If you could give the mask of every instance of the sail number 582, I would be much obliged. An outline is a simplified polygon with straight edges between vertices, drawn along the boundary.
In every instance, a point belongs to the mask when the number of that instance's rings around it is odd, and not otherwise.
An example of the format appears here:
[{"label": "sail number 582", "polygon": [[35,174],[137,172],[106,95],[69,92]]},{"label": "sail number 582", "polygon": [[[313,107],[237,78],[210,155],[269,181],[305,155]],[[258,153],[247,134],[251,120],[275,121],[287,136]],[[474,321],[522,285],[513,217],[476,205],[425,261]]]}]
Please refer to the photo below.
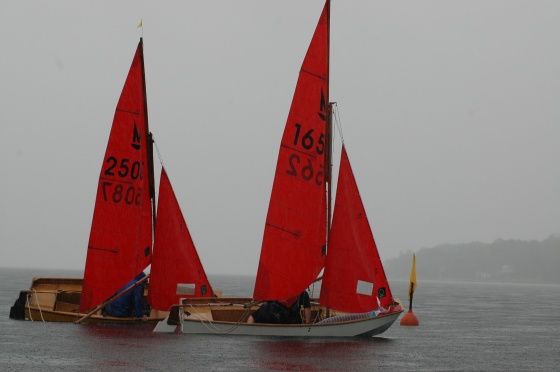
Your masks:
[{"label": "sail number 582", "polygon": [[[316,172],[313,167],[313,163],[310,158],[307,158],[307,164],[301,165],[301,157],[297,154],[292,154],[289,158],[289,169],[285,172],[288,174],[295,177],[301,176],[305,181],[309,181],[314,179],[315,183],[320,186],[323,182],[323,171],[320,170]],[[318,166],[322,169],[322,163]]]}]

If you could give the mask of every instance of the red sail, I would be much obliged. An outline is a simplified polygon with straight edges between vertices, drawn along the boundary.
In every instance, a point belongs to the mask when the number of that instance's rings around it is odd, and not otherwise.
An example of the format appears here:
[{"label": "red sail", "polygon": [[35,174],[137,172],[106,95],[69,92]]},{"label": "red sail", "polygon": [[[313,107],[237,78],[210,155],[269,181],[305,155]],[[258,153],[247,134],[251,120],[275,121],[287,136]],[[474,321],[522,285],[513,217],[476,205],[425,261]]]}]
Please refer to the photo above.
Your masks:
[{"label": "red sail", "polygon": [[194,284],[194,293],[191,297],[211,297],[213,293],[182,214],[166,172],[162,167],[159,192],[154,247],[149,287],[150,303],[154,309],[168,311],[173,304],[178,304],[181,297],[190,297],[187,294],[176,294],[182,288],[186,288],[185,284]]},{"label": "red sail", "polygon": [[327,144],[325,135],[328,98],[328,23],[329,7],[327,2],[322,13],[301,69],[281,143],[263,239],[260,260],[254,292],[254,298],[259,300],[286,299],[297,295],[313,282],[323,267],[326,241],[326,208],[325,165],[324,154]]},{"label": "red sail", "polygon": [[370,227],[344,145],[342,151],[332,226],[330,230],[328,252],[320,296],[322,305],[341,311],[352,312],[365,312],[378,309],[377,297],[382,307],[388,308],[393,301],[391,293]]},{"label": "red sail", "polygon": [[100,174],[88,249],[80,308],[83,312],[96,306],[109,297],[148,266],[151,259],[152,231],[152,209],[150,193],[150,165],[148,155],[152,143],[147,140],[148,132],[142,40],[140,40],[117,106],[107,147]]}]

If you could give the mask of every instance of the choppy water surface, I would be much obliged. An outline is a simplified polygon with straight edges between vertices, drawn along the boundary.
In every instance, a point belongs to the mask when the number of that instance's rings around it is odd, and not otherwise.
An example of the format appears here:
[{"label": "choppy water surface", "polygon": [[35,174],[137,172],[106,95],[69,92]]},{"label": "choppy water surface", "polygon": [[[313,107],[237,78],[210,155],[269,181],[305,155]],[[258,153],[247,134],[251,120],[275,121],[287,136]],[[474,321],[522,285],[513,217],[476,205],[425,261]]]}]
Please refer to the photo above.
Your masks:
[{"label": "choppy water surface", "polygon": [[[29,287],[33,276],[79,277],[81,272],[0,269],[0,370],[104,370],[133,371],[186,370],[290,370],[296,371],[361,370],[443,371],[488,370],[500,371],[557,370],[560,363],[560,286],[509,284],[421,282],[415,295],[414,310],[421,323],[419,327],[401,327],[397,322],[381,336],[368,339],[297,339],[253,337],[249,336],[152,334],[152,326],[105,326],[17,321],[8,318],[9,310],[21,289]],[[253,277],[210,276],[212,285],[229,296],[246,296],[252,293]],[[405,300],[408,283],[401,281],[391,281],[393,294]]]}]

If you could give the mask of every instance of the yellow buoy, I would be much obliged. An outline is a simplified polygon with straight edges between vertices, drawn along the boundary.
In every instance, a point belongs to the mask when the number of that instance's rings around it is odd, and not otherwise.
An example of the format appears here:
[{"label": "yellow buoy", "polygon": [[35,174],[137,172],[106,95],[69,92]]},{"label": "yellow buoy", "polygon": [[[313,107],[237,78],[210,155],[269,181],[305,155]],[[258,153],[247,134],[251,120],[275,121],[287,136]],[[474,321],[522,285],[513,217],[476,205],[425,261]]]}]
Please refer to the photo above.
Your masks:
[{"label": "yellow buoy", "polygon": [[413,259],[410,279],[409,296],[409,311],[401,318],[400,325],[403,326],[418,326],[419,322],[412,310],[412,306],[413,294],[417,286],[416,275],[415,261],[415,256],[413,253]]}]

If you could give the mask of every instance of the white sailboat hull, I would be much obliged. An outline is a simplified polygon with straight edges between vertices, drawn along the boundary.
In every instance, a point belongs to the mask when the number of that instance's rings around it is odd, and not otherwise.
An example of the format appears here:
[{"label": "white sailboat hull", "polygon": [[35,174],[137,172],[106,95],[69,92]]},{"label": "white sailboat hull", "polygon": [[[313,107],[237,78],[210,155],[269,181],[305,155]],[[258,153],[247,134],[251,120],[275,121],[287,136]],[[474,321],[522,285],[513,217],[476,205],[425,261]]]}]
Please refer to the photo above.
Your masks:
[{"label": "white sailboat hull", "polygon": [[375,317],[343,322],[306,325],[251,324],[230,322],[210,321],[183,319],[179,325],[168,325],[167,318],[157,324],[153,332],[159,333],[213,334],[222,334],[264,336],[295,337],[371,337],[382,333],[390,327],[398,318],[401,312],[395,312],[387,314],[379,315]]}]

